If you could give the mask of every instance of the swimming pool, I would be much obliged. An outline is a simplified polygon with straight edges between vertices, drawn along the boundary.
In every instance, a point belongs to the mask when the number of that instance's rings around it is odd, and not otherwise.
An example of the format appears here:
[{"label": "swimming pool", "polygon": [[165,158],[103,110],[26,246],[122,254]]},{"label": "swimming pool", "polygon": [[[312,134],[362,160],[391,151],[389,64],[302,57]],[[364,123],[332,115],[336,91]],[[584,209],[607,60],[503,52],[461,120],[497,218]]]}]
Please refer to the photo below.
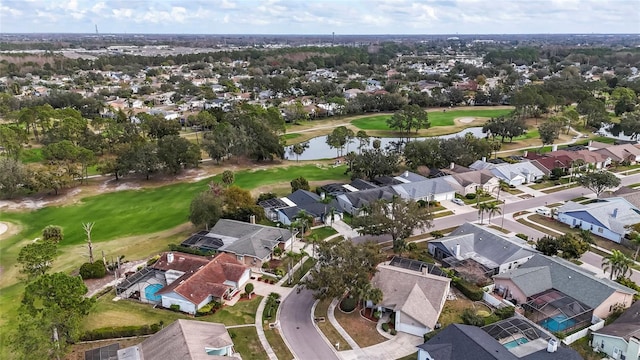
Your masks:
[{"label": "swimming pool", "polygon": [[569,319],[564,314],[560,314],[546,319],[539,323],[540,325],[550,331],[555,332],[560,332],[570,328],[576,324],[575,320]]},{"label": "swimming pool", "polygon": [[518,338],[520,339],[513,340],[503,344],[504,347],[508,349],[511,349],[523,344],[527,343],[530,341],[526,338]]},{"label": "swimming pool", "polygon": [[159,301],[161,300],[161,296],[156,293],[164,286],[161,284],[154,284],[147,286],[145,289],[145,298],[149,301]]}]

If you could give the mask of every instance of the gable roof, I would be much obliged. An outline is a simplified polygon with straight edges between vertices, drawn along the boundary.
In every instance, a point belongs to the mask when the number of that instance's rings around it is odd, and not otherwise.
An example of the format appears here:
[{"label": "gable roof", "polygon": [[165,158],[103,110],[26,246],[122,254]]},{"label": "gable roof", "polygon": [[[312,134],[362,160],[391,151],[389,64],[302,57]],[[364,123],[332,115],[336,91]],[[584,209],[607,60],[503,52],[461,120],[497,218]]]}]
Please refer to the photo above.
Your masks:
[{"label": "gable roof", "polygon": [[471,259],[492,269],[499,267],[500,265],[531,256],[538,252],[530,247],[521,239],[513,237],[508,237],[492,229],[471,223],[465,223],[453,231],[450,235],[430,243],[449,253],[451,257],[455,255],[455,249],[456,245],[460,245],[460,260],[465,259]]},{"label": "gable roof", "polygon": [[377,266],[377,271],[372,280],[372,285],[380,289],[383,294],[383,301],[377,305],[403,312],[420,323],[432,329],[434,328],[444,304],[445,295],[449,289],[450,279],[445,277],[422,273],[384,264]]},{"label": "gable roof", "polygon": [[351,203],[354,208],[360,208],[372,202],[379,200],[385,200],[390,201],[397,193],[390,187],[379,187],[381,188],[376,188],[343,194],[338,196],[347,199]]},{"label": "gable roof", "polygon": [[209,232],[212,236],[221,238],[225,244],[219,248],[218,251],[229,252],[243,256],[250,256],[262,260],[268,257],[276,246],[281,242],[287,241],[292,236],[290,231],[284,228],[279,228],[226,219],[220,219]]},{"label": "gable roof", "polygon": [[620,315],[621,316],[610,324],[595,332],[595,333],[624,338],[627,342],[632,337],[640,340],[640,301],[636,301],[633,305]]},{"label": "gable roof", "polygon": [[404,198],[416,199],[417,198],[425,198],[431,195],[453,192],[454,190],[449,181],[451,181],[451,176],[443,176],[445,177],[440,177],[417,182],[405,183],[392,186],[392,189]]},{"label": "gable roof", "polygon": [[510,279],[523,293],[527,297],[535,295],[552,288],[553,286],[549,267],[543,266],[527,268],[519,268],[505,272],[507,273],[494,275],[493,279]]},{"label": "gable roof", "polygon": [[496,177],[488,170],[477,170],[475,171],[470,171],[459,173],[455,173],[451,175],[451,179],[455,180],[459,184],[464,187],[474,184],[483,185],[487,183]]},{"label": "gable roof", "polygon": [[[596,278],[593,274],[566,260],[556,257],[550,257],[539,254],[536,254],[519,268],[496,276],[496,278],[510,278],[513,274],[517,277],[522,276],[525,269],[544,267],[548,267],[551,283],[551,288],[556,289],[594,309],[596,308],[616,291],[628,294],[635,294],[635,291],[629,288],[608,279]],[[527,285],[531,287],[537,286],[534,284]],[[532,289],[525,287],[532,291]]]},{"label": "gable roof", "polygon": [[[626,226],[640,223],[640,210],[623,198],[613,198],[601,199],[600,201],[588,204],[579,204],[570,201],[558,208],[558,213],[572,213],[571,216],[580,217],[579,212],[583,212],[589,215],[603,226],[618,234],[625,234],[627,231]],[[592,219],[584,218],[583,220],[593,223]]]},{"label": "gable roof", "polygon": [[225,326],[221,324],[199,321],[179,319],[150,337],[144,340],[141,344],[127,348],[118,351],[118,359],[123,360],[182,359],[203,360],[231,359],[229,357],[208,355],[204,349],[222,349],[233,345],[233,342]]},{"label": "gable roof", "polygon": [[619,145],[609,145],[594,151],[600,153],[605,156],[609,157],[615,161],[623,161],[632,158],[635,162],[635,160],[640,154],[640,149],[637,148],[630,144],[623,144]]},{"label": "gable roof", "polygon": [[479,327],[461,324],[451,324],[423,344],[417,347],[428,352],[431,357],[438,360],[515,360],[519,359],[492,337]]},{"label": "gable roof", "polygon": [[316,203],[321,200],[320,196],[312,192],[303,189],[299,189],[294,192],[286,196],[288,199],[298,206],[312,203]]},{"label": "gable roof", "polygon": [[224,253],[220,253],[209,262],[209,263],[193,273],[186,273],[167,286],[159,290],[157,294],[164,294],[172,292],[177,293],[189,301],[195,304],[200,304],[210,295],[217,298],[221,298],[231,286],[224,283],[228,281],[238,282],[242,276],[248,269],[248,267],[239,262],[234,256]]}]

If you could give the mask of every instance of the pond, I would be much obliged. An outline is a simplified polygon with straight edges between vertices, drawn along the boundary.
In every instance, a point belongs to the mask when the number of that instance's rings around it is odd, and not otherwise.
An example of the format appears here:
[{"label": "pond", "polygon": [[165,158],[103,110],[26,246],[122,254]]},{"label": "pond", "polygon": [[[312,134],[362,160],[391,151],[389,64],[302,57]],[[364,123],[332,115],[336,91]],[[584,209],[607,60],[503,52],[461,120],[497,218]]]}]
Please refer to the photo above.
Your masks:
[{"label": "pond", "polygon": [[[299,160],[316,160],[333,158],[337,157],[337,149],[330,148],[326,141],[327,136],[320,136],[308,140],[309,146],[299,157]],[[464,135],[470,133],[477,137],[483,137],[486,135],[482,133],[482,127],[470,127],[459,132],[441,136],[412,138],[411,141],[422,140],[429,138],[435,138],[446,139]],[[374,138],[381,140],[381,148],[395,148],[400,147],[406,142],[406,138],[392,137],[385,137],[381,138],[375,137],[371,137],[369,144],[365,149],[371,149]],[[344,148],[344,155],[350,151],[358,151],[358,141],[355,139]],[[292,146],[285,147],[285,159],[296,160],[296,156],[292,150]]]},{"label": "pond", "polygon": [[631,136],[625,135],[621,128],[619,124],[606,124],[601,127],[596,133],[596,134],[621,140],[629,141],[638,140],[636,139],[631,139]]}]

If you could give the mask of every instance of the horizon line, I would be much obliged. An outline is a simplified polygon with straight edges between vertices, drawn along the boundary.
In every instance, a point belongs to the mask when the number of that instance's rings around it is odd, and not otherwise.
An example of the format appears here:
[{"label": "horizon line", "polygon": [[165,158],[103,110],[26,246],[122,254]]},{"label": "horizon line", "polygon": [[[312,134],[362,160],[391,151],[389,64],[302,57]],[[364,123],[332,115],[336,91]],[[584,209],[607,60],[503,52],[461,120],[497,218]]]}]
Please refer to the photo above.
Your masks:
[{"label": "horizon line", "polygon": [[112,35],[197,35],[220,36],[337,36],[429,36],[470,36],[474,35],[489,36],[520,35],[631,35],[640,36],[640,32],[623,32],[601,33],[595,32],[589,33],[579,32],[573,33],[569,32],[547,33],[439,33],[435,34],[423,33],[377,33],[373,34],[357,33],[298,33],[169,33],[121,32],[107,32],[98,34],[90,32],[0,32],[0,36],[3,35],[91,35],[95,36]]}]

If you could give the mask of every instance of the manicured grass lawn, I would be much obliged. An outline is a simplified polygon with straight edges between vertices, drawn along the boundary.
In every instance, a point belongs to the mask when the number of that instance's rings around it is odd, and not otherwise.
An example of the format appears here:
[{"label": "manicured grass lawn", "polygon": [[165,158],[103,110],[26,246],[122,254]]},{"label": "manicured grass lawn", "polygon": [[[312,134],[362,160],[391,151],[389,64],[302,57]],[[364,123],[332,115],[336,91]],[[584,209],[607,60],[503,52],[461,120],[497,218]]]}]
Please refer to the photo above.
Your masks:
[{"label": "manicured grass lawn", "polygon": [[302,136],[302,134],[298,133],[291,133],[287,134],[281,135],[281,139],[282,138],[286,140],[294,139]]},{"label": "manicured grass lawn", "polygon": [[471,205],[475,204],[479,202],[483,202],[496,199],[493,196],[489,195],[484,195],[480,197],[480,199],[475,198],[473,199],[469,199],[464,196],[458,197],[467,205]]},{"label": "manicured grass lawn", "polygon": [[494,225],[490,225],[489,227],[495,230],[499,231],[503,233],[508,234],[510,231],[507,230]]},{"label": "manicured grass lawn", "polygon": [[589,337],[585,337],[574,342],[569,346],[576,351],[586,360],[599,360],[603,358],[603,356],[593,351],[592,347],[589,344]]},{"label": "manicured grass lawn", "polygon": [[544,189],[555,186],[566,184],[568,184],[570,179],[568,178],[559,178],[561,179],[544,181],[540,183],[535,183],[531,185],[530,184],[530,188],[538,190]]},{"label": "manicured grass lawn", "polygon": [[323,240],[332,235],[338,234],[337,233],[337,231],[331,227],[327,226],[326,226],[314,229],[311,230],[311,233],[305,236],[306,239],[312,239],[316,235],[318,240]]},{"label": "manicured grass lawn", "polygon": [[264,328],[265,337],[271,346],[278,359],[288,360],[289,359],[294,359],[293,355],[283,340],[281,335],[278,329],[271,329],[267,324]]},{"label": "manicured grass lawn", "polygon": [[566,184],[565,186],[560,186],[558,187],[545,190],[541,191],[543,192],[547,194],[548,194],[559,191],[565,190],[571,188],[578,187],[582,186],[576,182],[570,184]]},{"label": "manicured grass lawn", "polygon": [[[429,112],[428,115],[431,127],[446,126],[451,126],[455,124],[454,119],[464,117],[481,117],[488,118],[506,115],[510,113],[512,110],[498,109],[479,109],[477,110],[455,110],[443,112]],[[390,130],[386,122],[392,115],[376,115],[357,119],[352,121],[351,124],[363,130]]]},{"label": "manicured grass lawn", "polygon": [[456,292],[456,295],[459,297],[455,300],[447,300],[440,315],[438,322],[442,324],[442,329],[453,323],[462,323],[461,315],[466,308],[472,308],[474,304],[470,300],[460,297],[461,295]]},{"label": "manicured grass lawn", "polygon": [[340,350],[351,350],[351,348],[346,341],[335,328],[328,320],[327,313],[328,307],[332,300],[323,300],[318,302],[314,312],[314,317],[317,318],[325,317],[325,321],[315,323],[329,341],[332,344],[340,343]]},{"label": "manicured grass lawn", "polygon": [[[127,300],[113,301],[115,294],[113,291],[99,298],[93,310],[83,323],[83,329],[87,331],[107,327],[114,327],[134,325],[150,325],[162,321],[167,325],[178,319],[193,319],[189,315],[160,308],[155,308],[151,305]],[[204,321],[222,323],[228,326],[232,325],[253,324],[255,320],[255,314],[262,297],[256,295],[253,299],[240,301],[233,306],[226,306],[212,315],[198,317],[197,320]]]},{"label": "manicured grass lawn", "polygon": [[388,340],[377,332],[376,328],[376,323],[365,319],[361,316],[358,309],[348,314],[341,311],[337,305],[334,312],[336,319],[344,329],[360,347],[368,347]]},{"label": "manicured grass lawn", "polygon": [[243,360],[267,360],[268,358],[267,354],[260,342],[258,337],[256,327],[242,327],[240,328],[235,328],[227,329],[234,343],[235,350],[241,355]]},{"label": "manicured grass lawn", "polygon": [[437,213],[433,215],[433,218],[439,218],[451,215],[455,214],[453,213],[455,212],[448,210],[450,211],[444,211]]},{"label": "manicured grass lawn", "polygon": [[[514,142],[529,139],[535,139],[540,137],[538,129],[530,129],[524,134],[520,136],[512,138]],[[508,140],[510,139],[505,139],[506,142],[510,141]]]},{"label": "manicured grass lawn", "polygon": [[395,360],[417,360],[417,352],[411,354],[398,359]]}]

